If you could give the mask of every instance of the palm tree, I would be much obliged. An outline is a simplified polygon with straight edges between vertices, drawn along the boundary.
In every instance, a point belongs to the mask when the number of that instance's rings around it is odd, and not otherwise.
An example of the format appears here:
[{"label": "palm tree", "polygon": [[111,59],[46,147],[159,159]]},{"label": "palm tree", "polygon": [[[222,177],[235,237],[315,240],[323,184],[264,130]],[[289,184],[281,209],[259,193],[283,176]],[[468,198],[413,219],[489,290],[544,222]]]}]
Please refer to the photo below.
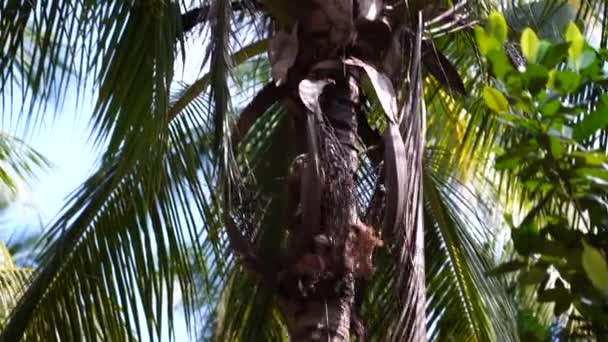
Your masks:
[{"label": "palm tree", "polygon": [[32,271],[31,269],[25,268],[17,268],[13,259],[4,242],[0,242],[0,250],[2,254],[0,273],[2,287],[2,291],[0,291],[0,326],[3,326],[5,321],[8,317],[17,300],[19,291],[23,287]]},{"label": "palm tree", "polygon": [[[95,141],[107,143],[99,168],[74,194],[48,232],[49,243],[0,340],[108,339],[161,338],[165,320],[171,322],[178,292],[193,334],[218,340],[350,340],[412,340],[435,339],[516,340],[513,310],[498,279],[487,279],[483,273],[493,266],[490,252],[480,247],[493,231],[475,195],[487,182],[475,170],[486,170],[500,126],[485,115],[477,85],[484,78],[467,29],[491,4],[475,1],[452,7],[450,2],[354,1],[206,1],[187,11],[182,1],[47,1],[4,0],[0,8],[1,90],[21,93],[30,121],[37,122],[38,105],[61,93],[66,83],[95,81],[97,100],[92,119]],[[205,75],[188,86],[173,82],[177,57],[188,56],[183,34],[196,29],[206,37]],[[239,111],[232,104],[234,89],[256,88],[257,92]]]},{"label": "palm tree", "polygon": [[[36,171],[44,170],[51,166],[50,162],[42,155],[23,141],[5,132],[0,132],[0,212],[2,216],[1,222],[2,228],[6,231],[7,220],[3,215],[17,205],[32,205],[20,199],[27,190],[27,182],[35,177]],[[26,254],[34,243],[37,237],[31,236],[27,239],[18,238],[7,243],[0,241],[0,327],[4,325],[19,297],[19,293],[26,284],[33,271],[31,268],[18,265],[20,260],[15,258],[16,254]]]}]

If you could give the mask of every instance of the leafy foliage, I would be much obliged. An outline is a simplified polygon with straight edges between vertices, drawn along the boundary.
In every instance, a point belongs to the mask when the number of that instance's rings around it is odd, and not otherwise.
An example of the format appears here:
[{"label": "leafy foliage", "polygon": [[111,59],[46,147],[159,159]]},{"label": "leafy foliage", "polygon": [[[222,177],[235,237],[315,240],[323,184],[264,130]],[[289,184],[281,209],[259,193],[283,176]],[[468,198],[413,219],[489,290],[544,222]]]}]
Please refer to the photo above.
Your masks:
[{"label": "leafy foliage", "polygon": [[[551,303],[556,316],[566,315],[570,320],[563,334],[589,335],[603,341],[608,335],[608,268],[606,256],[608,238],[606,196],[608,192],[608,156],[603,145],[594,140],[608,124],[608,96],[597,93],[584,102],[575,100],[588,84],[603,85],[608,78],[603,68],[607,60],[606,55],[586,44],[577,26],[571,22],[565,29],[563,43],[538,40],[533,30],[527,28],[521,36],[521,45],[528,64],[522,71],[501,63],[505,58],[501,49],[489,49],[484,52],[500,89],[490,88],[492,96],[485,96],[486,105],[494,111],[497,118],[510,128],[508,138],[504,142],[504,149],[496,158],[495,168],[501,172],[513,174],[535,200],[530,209],[521,220],[512,222],[512,240],[517,257],[492,271],[496,275],[518,271],[517,284],[522,287],[531,286],[536,289],[536,300],[542,303]],[[479,46],[496,46],[495,37],[477,35]],[[547,336],[541,334],[528,337],[536,340],[546,340]]]}]

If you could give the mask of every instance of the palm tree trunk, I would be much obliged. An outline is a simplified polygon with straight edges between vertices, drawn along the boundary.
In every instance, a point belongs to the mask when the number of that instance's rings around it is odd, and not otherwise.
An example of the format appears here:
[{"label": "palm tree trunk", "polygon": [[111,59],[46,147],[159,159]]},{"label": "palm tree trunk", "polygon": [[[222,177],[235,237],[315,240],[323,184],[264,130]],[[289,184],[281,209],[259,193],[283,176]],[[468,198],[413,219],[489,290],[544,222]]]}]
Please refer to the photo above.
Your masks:
[{"label": "palm tree trunk", "polygon": [[[286,318],[289,339],[293,342],[316,341],[345,342],[350,340],[351,314],[354,298],[354,283],[352,275],[346,276],[341,279],[333,279],[326,282],[324,291],[319,291],[328,295],[328,298],[312,298],[302,301],[293,301],[285,302],[283,306],[283,312]],[[341,293],[336,293],[334,286],[341,288]],[[323,296],[320,292],[318,296]]]},{"label": "palm tree trunk", "polygon": [[[354,177],[358,166],[357,151],[357,112],[360,108],[358,79],[350,73],[346,74],[341,64],[339,70],[323,71],[325,79],[331,81],[323,89],[319,101],[322,113],[317,118],[316,125],[308,126],[308,136],[317,139],[317,150],[308,142],[299,144],[307,147],[308,163],[307,167],[311,167],[312,155],[318,154],[321,173],[320,189],[301,187],[301,192],[321,190],[320,203],[313,203],[319,211],[319,227],[308,227],[303,224],[296,228],[301,232],[293,235],[290,250],[299,250],[298,246],[303,246],[303,252],[295,257],[294,264],[282,281],[279,302],[288,323],[288,333],[292,341],[350,341],[351,314],[355,293],[355,278],[358,266],[357,245],[359,219],[357,212]],[[306,195],[301,193],[300,206],[311,205],[302,202]]]}]

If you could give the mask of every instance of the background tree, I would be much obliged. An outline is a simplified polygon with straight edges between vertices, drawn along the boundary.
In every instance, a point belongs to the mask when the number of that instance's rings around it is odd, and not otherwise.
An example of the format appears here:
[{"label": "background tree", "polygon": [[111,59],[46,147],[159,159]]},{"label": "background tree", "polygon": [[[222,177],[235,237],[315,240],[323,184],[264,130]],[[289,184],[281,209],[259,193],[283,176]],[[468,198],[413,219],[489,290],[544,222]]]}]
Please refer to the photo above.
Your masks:
[{"label": "background tree", "polygon": [[[60,217],[50,226],[47,244],[38,269],[2,335],[6,339],[45,340],[56,337],[94,339],[101,330],[107,340],[160,337],[164,317],[171,321],[175,290],[179,288],[190,323],[201,314],[207,321],[200,334],[220,340],[284,340],[286,331],[328,334],[336,339],[365,334],[372,339],[428,338],[437,339],[515,339],[514,310],[504,295],[500,280],[484,278],[484,272],[492,267],[491,252],[480,247],[493,232],[475,196],[486,183],[479,172],[489,169],[491,151],[503,128],[486,114],[477,81],[484,80],[468,27],[492,4],[471,2],[454,7],[446,2],[428,4],[382,1],[291,2],[287,1],[229,1],[199,2],[200,8],[184,11],[184,4],[158,0],[134,2],[47,1],[38,3],[4,0],[0,28],[4,52],[1,63],[3,92],[15,88],[25,95],[28,118],[36,123],[37,107],[70,80],[94,79],[99,97],[92,117],[94,138],[108,142],[100,168],[74,194]],[[172,84],[175,58],[184,51],[183,32],[198,26],[209,40],[204,66],[208,72],[199,80],[188,86]],[[233,108],[230,93],[250,87],[261,89],[240,111]],[[350,245],[373,246],[383,243],[374,261],[376,272],[370,273],[369,254]],[[309,303],[314,311],[310,322],[293,310]],[[426,256],[426,304],[423,299],[422,251]],[[269,45],[271,64],[264,54]],[[427,332],[423,331],[425,308]]]},{"label": "background tree", "polygon": [[[558,336],[602,340],[608,336],[608,264],[606,254],[606,150],[600,137],[608,123],[608,98],[604,95],[607,76],[604,70],[607,55],[605,50],[597,50],[587,44],[575,23],[571,22],[565,27],[563,41],[555,44],[541,39],[528,27],[521,36],[521,48],[527,64],[522,70],[516,70],[508,64],[503,63],[507,58],[499,47],[501,40],[487,28],[506,26],[502,17],[497,13],[493,18],[494,24],[484,29],[476,28],[477,41],[498,81],[499,89],[489,86],[484,89],[485,102],[509,127],[509,138],[503,141],[504,151],[496,158],[496,168],[516,178],[531,199],[532,206],[521,219],[511,217],[513,246],[515,251],[513,259],[497,268],[493,273],[498,274],[519,271],[514,284],[522,293],[534,291],[533,298],[564,321],[553,335]],[[532,334],[527,340],[548,340],[547,334]],[[590,91],[589,95],[580,96],[582,91]]]}]

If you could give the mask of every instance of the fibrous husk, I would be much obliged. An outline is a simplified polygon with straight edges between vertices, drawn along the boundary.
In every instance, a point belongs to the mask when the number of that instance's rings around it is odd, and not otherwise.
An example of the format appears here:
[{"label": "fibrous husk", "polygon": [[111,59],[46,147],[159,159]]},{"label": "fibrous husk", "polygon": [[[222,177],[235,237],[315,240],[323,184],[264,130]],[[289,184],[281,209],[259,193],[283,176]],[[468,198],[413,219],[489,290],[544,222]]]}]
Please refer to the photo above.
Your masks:
[{"label": "fibrous husk", "polygon": [[373,255],[374,249],[383,246],[383,242],[376,234],[373,228],[359,221],[355,224],[352,227],[356,236],[353,250],[354,264],[354,271],[356,276],[363,277],[368,277],[372,275],[373,271]]}]

